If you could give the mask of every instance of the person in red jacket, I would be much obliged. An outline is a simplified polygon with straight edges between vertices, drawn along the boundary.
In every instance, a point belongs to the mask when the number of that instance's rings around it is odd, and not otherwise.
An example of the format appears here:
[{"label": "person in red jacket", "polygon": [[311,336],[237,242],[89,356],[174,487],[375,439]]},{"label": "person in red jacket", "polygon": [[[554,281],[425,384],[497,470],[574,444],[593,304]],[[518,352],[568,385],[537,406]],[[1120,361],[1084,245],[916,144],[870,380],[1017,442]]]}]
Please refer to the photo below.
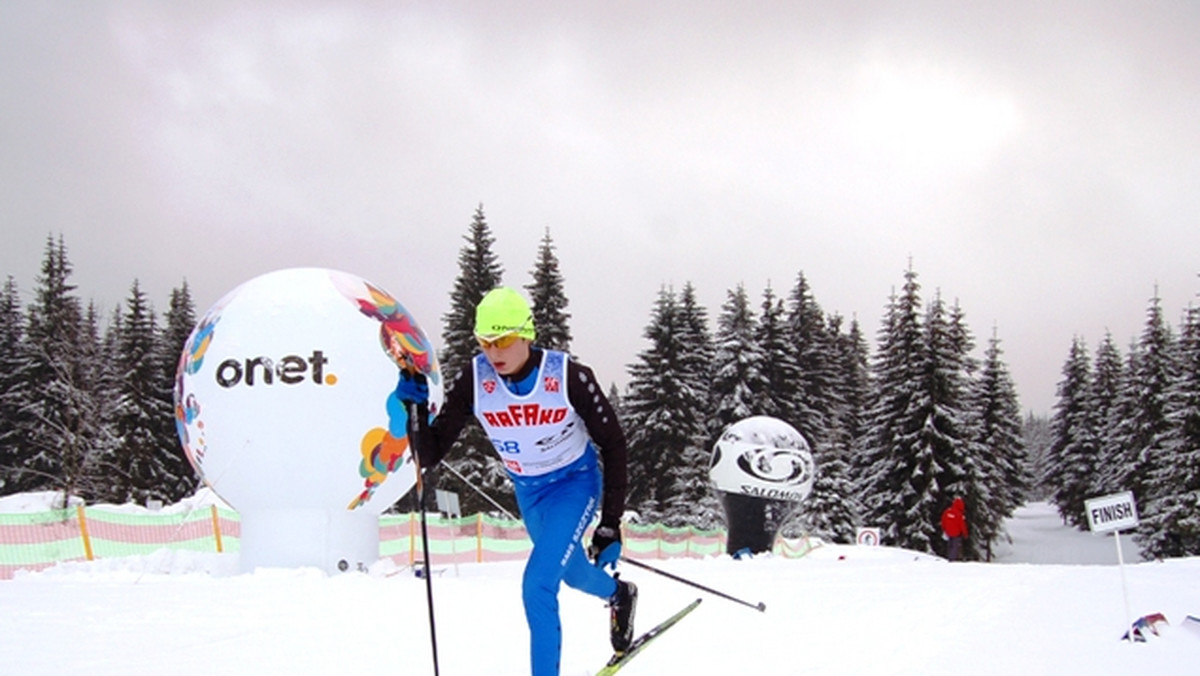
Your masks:
[{"label": "person in red jacket", "polygon": [[950,561],[958,561],[961,557],[963,540],[969,535],[965,514],[965,505],[962,497],[955,497],[951,505],[941,515],[941,525],[944,536],[948,543],[947,556]]}]

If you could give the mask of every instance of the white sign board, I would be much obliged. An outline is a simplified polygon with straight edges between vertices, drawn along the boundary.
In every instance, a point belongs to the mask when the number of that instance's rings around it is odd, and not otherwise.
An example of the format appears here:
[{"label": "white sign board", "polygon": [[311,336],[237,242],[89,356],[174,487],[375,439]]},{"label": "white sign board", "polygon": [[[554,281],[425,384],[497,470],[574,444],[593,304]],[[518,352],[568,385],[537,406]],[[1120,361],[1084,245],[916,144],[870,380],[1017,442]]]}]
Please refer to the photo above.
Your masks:
[{"label": "white sign board", "polygon": [[435,494],[437,503],[438,510],[452,517],[460,518],[462,514],[459,501],[459,497],[457,493],[438,489]]},{"label": "white sign board", "polygon": [[857,529],[856,543],[859,545],[870,546],[878,546],[880,543],[880,529],[872,527],[861,527]]},{"label": "white sign board", "polygon": [[1135,528],[1139,522],[1132,492],[1124,492],[1085,501],[1085,508],[1090,530],[1094,532],[1103,532]]}]

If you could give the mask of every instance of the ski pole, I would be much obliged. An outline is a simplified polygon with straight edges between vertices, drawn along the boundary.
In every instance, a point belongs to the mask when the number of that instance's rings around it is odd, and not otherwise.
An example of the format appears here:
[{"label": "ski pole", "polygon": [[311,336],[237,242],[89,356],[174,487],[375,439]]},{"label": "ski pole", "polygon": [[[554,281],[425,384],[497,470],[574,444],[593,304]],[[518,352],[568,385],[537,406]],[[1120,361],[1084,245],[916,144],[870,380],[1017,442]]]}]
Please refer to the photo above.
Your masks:
[{"label": "ski pole", "polygon": [[651,566],[626,556],[621,556],[620,561],[627,563],[701,590],[722,598],[753,608],[761,612],[765,612],[766,608],[765,603],[761,602],[754,604],[673,574]]},{"label": "ski pole", "polygon": [[421,469],[415,442],[418,425],[416,418],[420,410],[418,406],[408,405],[408,412],[409,416],[408,429],[413,461],[416,469],[417,489],[417,500],[419,505],[421,534],[424,564],[424,576],[426,585],[428,613],[434,674],[440,676],[439,668],[432,584],[432,574],[430,566],[430,553],[427,526],[423,473]]},{"label": "ski pole", "polygon": [[[765,612],[765,603],[761,602],[754,604],[713,589],[648,565],[626,556],[621,556],[619,560],[658,574],[668,578],[691,586],[714,595],[755,609],[761,612]],[[444,463],[443,467],[447,468],[466,485],[474,490],[497,509],[511,519],[516,520],[518,519],[495,501],[492,497],[469,481],[460,473],[452,467]]]},{"label": "ski pole", "polygon": [[516,521],[520,520],[497,502],[489,495],[470,481],[459,472],[447,463],[443,463],[442,467],[447,469],[465,484],[472,489],[486,500],[509,519]]}]

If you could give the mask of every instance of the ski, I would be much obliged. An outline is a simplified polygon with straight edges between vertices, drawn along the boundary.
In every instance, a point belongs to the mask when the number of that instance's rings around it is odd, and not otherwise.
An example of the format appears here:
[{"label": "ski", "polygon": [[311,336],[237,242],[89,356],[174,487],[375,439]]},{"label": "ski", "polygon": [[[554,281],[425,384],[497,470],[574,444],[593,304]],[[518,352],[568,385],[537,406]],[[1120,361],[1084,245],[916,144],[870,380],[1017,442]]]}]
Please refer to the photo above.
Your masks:
[{"label": "ski", "polygon": [[597,672],[594,676],[611,676],[622,668],[656,638],[673,626],[699,606],[702,600],[698,598],[681,610],[633,640],[627,650],[620,654],[614,654],[604,668]]}]

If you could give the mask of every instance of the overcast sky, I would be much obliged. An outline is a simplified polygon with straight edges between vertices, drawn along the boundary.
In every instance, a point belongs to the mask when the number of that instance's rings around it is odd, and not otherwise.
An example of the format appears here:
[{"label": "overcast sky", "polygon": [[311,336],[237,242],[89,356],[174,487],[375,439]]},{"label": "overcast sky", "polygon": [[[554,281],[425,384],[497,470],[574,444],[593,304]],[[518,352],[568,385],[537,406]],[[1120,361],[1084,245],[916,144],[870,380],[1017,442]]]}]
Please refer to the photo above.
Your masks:
[{"label": "overcast sky", "polygon": [[767,284],[785,296],[803,271],[824,311],[858,318],[873,344],[885,304],[912,259],[927,301],[937,293],[962,305],[981,350],[996,330],[1026,410],[1049,414],[1071,339],[1080,335],[1091,348],[1110,330],[1123,351],[1141,332],[1155,290],[1172,325],[1200,290],[1200,10],[1198,2],[752,2],[312,2],[200,3],[3,0],[0,11],[0,276],[12,275],[29,301],[48,234],[64,236],[81,296],[110,310],[125,298],[135,277],[160,311],[186,277],[200,314],[236,284],[273,269],[313,265],[351,271],[393,292],[437,340],[473,211],[482,203],[509,285],[525,286],[547,227],[556,245],[573,316],[574,350],[606,380],[625,385],[659,288],[693,282],[714,323],[728,290],[742,282],[757,306]]}]

